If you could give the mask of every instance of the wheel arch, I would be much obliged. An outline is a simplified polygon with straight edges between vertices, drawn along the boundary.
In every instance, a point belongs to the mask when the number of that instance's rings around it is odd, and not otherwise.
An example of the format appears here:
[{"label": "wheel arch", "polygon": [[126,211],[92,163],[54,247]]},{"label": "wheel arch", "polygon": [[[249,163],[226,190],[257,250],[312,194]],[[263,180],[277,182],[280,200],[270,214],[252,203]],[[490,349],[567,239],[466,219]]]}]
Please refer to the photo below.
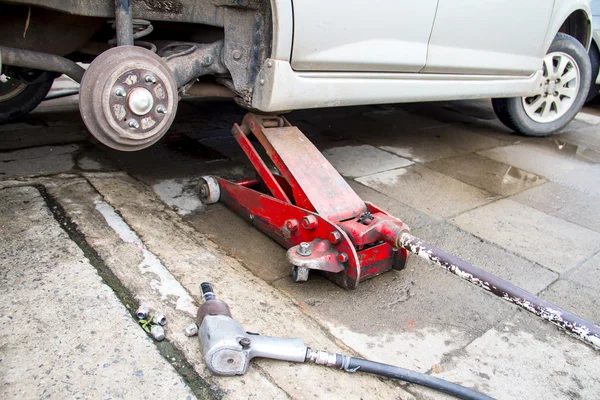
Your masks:
[{"label": "wheel arch", "polygon": [[573,12],[569,16],[563,23],[559,29],[558,32],[564,33],[574,37],[587,49],[589,48],[591,37],[591,20],[582,9]]},{"label": "wheel arch", "polygon": [[592,39],[592,14],[588,2],[584,0],[578,0],[574,1],[556,1],[554,9],[552,19],[549,26],[544,44],[543,53],[546,53],[557,33],[561,32],[574,37],[588,50]]}]

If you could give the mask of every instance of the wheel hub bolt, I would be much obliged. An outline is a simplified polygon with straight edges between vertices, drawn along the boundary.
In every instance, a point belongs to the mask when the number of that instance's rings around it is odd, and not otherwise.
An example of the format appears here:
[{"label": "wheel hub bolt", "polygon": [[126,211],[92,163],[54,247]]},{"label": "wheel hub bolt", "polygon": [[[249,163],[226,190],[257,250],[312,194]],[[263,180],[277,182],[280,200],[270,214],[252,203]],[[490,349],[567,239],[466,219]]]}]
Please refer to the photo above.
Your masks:
[{"label": "wheel hub bolt", "polygon": [[156,78],[152,75],[147,75],[146,74],[145,79],[146,82],[155,84],[157,82]]},{"label": "wheel hub bolt", "polygon": [[115,91],[115,95],[121,97],[125,97],[127,93],[121,88],[117,88]]},{"label": "wheel hub bolt", "polygon": [[309,243],[305,242],[301,242],[297,250],[297,253],[302,256],[307,256],[311,255],[312,252],[311,252]]},{"label": "wheel hub bolt", "polygon": [[137,121],[133,120],[129,122],[129,126],[132,128],[137,129],[141,126],[140,125]]},{"label": "wheel hub bolt", "polygon": [[339,262],[343,263],[347,262],[349,257],[348,257],[347,253],[343,252],[339,254],[337,258]]},{"label": "wheel hub bolt", "polygon": [[161,105],[157,107],[157,112],[161,114],[166,114],[166,107],[165,107]]}]

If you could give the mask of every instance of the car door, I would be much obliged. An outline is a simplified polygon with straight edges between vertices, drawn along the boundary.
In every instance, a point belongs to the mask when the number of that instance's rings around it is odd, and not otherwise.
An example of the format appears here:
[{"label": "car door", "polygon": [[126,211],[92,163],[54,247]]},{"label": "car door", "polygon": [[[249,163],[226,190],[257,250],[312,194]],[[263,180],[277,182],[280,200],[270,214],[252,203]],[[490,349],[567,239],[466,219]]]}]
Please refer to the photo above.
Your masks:
[{"label": "car door", "polygon": [[437,73],[520,75],[529,75],[540,68],[545,51],[543,44],[554,6],[554,0],[440,0],[429,46],[426,66],[422,72]]},{"label": "car door", "polygon": [[425,65],[427,54],[427,46],[435,16],[438,0],[373,0],[366,2],[362,0],[293,0],[294,24],[294,36],[291,63],[293,69],[305,71],[362,71],[419,72]]}]

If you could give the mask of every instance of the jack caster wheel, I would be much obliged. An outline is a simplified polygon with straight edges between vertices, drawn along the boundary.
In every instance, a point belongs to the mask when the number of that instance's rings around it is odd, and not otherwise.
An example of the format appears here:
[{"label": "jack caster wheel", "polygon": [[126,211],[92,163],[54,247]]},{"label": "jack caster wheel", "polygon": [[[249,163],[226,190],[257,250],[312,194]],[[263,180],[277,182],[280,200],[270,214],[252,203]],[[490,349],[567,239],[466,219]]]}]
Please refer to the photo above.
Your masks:
[{"label": "jack caster wheel", "polygon": [[143,149],[155,143],[168,131],[176,114],[178,99],[177,86],[171,71],[163,59],[151,51],[140,47],[130,46],[118,46],[102,53],[93,61],[85,73],[81,83],[79,105],[81,114],[86,126],[93,136],[102,143],[114,149],[125,151],[134,151]]},{"label": "jack caster wheel", "polygon": [[295,283],[296,282],[306,282],[308,279],[310,270],[306,267],[300,267],[294,266],[292,269],[292,277]]},{"label": "jack caster wheel", "polygon": [[198,185],[198,191],[201,202],[208,205],[213,204],[218,202],[220,197],[220,188],[217,179],[213,176],[205,176],[200,178]]}]

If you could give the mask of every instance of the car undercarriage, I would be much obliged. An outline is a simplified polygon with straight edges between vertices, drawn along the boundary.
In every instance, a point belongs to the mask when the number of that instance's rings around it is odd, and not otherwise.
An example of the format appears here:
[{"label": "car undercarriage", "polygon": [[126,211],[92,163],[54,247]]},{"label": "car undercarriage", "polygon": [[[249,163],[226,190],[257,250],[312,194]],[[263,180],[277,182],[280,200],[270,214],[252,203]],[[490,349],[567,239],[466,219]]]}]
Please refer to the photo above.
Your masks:
[{"label": "car undercarriage", "polygon": [[[216,2],[188,0],[176,1],[116,1],[13,1],[3,5],[0,20],[2,79],[35,84],[46,82],[63,73],[81,84],[82,116],[92,134],[101,142],[116,149],[128,151],[144,148],[159,140],[167,131],[174,117],[179,96],[233,97],[241,107],[250,108],[253,88],[261,66],[270,51],[271,30],[270,5],[261,1],[230,1]],[[84,70],[79,63],[88,63],[98,58],[103,62],[94,63],[83,81]],[[6,97],[16,92],[18,86],[5,87]],[[120,72],[115,75],[111,69],[119,67]],[[112,112],[103,112],[103,107],[110,107]],[[98,81],[104,85],[98,91]],[[47,85],[39,88],[47,91]]]}]

